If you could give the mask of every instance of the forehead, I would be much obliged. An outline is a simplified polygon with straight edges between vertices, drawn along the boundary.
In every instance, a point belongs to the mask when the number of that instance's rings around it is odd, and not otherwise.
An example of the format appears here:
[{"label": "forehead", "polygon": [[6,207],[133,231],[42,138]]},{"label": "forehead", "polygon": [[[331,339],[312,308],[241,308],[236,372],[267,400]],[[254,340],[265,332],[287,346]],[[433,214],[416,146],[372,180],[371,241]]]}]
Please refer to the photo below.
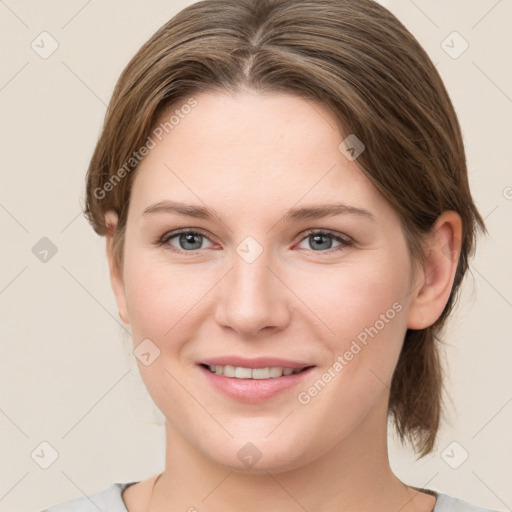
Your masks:
[{"label": "forehead", "polygon": [[[350,161],[339,148],[344,136],[339,132],[334,115],[324,106],[296,96],[280,93],[264,94],[245,92],[234,95],[221,93],[204,93],[194,96],[192,102],[186,100],[168,109],[161,117],[155,128],[160,137],[153,137],[156,144],[139,166],[133,186],[132,199],[141,210],[151,203],[172,199],[193,202],[200,200],[219,211],[240,213],[247,209],[247,215],[254,215],[254,208],[257,204],[262,215],[264,208],[287,209],[300,202],[312,203],[327,202],[362,202],[373,207],[386,206],[384,199],[360,170],[355,161]],[[188,104],[194,104],[194,108],[182,108]]]}]

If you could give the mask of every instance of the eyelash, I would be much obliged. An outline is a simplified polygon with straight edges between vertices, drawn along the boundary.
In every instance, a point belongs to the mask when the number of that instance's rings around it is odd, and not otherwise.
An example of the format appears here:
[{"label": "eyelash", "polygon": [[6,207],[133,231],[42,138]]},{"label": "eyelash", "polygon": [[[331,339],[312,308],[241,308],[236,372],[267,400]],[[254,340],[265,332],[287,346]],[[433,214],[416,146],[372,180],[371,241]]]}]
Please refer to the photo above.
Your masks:
[{"label": "eyelash", "polygon": [[[182,234],[200,235],[204,237],[210,242],[214,243],[208,236],[206,233],[199,229],[184,229],[166,233],[155,242],[159,246],[166,246],[165,248],[175,253],[197,255],[202,250],[188,251],[178,249],[168,244],[170,240]],[[339,250],[342,250],[352,246],[355,243],[350,238],[337,235],[330,231],[324,230],[312,229],[305,232],[299,242],[299,243],[312,236],[313,235],[327,236],[341,243],[341,245],[337,247],[328,249],[324,251],[315,251],[311,249],[307,250],[318,254],[325,253],[330,254]]]}]

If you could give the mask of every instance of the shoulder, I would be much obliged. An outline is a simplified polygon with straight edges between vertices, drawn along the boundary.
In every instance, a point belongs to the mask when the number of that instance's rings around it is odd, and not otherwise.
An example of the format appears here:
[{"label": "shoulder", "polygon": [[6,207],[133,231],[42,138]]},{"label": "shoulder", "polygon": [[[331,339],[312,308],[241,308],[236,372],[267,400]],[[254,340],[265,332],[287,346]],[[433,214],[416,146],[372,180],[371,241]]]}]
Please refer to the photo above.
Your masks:
[{"label": "shoulder", "polygon": [[434,492],[436,499],[436,504],[433,512],[499,512],[494,510],[479,507],[457,498],[435,491]]},{"label": "shoulder", "polygon": [[132,482],[128,483],[115,483],[104,489],[91,495],[75,498],[65,502],[60,503],[39,512],[98,512],[98,510],[113,512],[128,512],[126,507],[122,498],[122,492],[129,486],[137,482]]}]

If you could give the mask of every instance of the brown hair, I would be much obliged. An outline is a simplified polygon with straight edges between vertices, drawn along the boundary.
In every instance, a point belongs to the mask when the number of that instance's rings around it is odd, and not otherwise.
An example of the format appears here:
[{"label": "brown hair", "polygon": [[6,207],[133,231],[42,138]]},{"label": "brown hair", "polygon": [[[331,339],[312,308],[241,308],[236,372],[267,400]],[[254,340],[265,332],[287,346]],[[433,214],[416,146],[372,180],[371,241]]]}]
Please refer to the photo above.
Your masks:
[{"label": "brown hair", "polygon": [[474,248],[477,227],[486,229],[470,195],[462,136],[454,109],[437,70],[421,46],[395,16],[372,0],[205,0],[185,8],[156,32],[129,62],[119,78],[109,105],[103,128],[88,169],[85,214],[96,232],[101,235],[107,233],[103,214],[111,209],[120,215],[114,240],[118,262],[122,265],[122,248],[132,181],[139,159],[136,149],[145,147],[156,122],[170,106],[185,102],[198,92],[251,90],[290,93],[329,107],[345,135],[355,134],[367,147],[357,160],[359,167],[397,211],[401,219],[411,254],[415,261],[422,261],[422,240],[442,212],[450,209],[459,213],[463,224],[460,256],[452,291],[445,309],[434,325],[422,330],[408,330],[391,385],[389,408],[401,440],[409,439],[421,457],[432,451],[439,426],[442,407],[442,371],[439,355],[439,333],[453,305]]}]

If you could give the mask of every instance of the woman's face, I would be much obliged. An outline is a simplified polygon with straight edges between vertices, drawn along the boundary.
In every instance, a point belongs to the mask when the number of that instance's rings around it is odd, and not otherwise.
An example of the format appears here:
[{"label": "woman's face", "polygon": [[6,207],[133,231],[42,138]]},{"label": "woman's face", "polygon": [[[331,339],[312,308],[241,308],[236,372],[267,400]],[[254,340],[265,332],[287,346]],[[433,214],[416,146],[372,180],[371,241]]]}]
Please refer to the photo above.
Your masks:
[{"label": "woman's face", "polygon": [[[166,417],[168,432],[189,443],[205,456],[219,464],[245,471],[283,471],[301,466],[329,452],[382,441],[385,434],[389,387],[405,334],[411,307],[412,267],[399,217],[344,151],[334,118],[324,107],[290,95],[245,93],[234,96],[203,92],[188,103],[192,108],[175,107],[161,118],[164,123],[174,114],[173,130],[159,130],[138,169],[133,186],[126,229],[122,279],[114,277],[114,287],[122,317],[131,324],[137,354],[141,374],[151,396]],[[296,375],[250,379],[211,374],[202,364],[210,362],[247,368],[284,367],[313,367]],[[269,373],[238,368],[237,375],[267,377]],[[321,209],[336,208],[335,212],[323,215]],[[286,360],[265,362],[262,358]],[[172,207],[179,203],[181,214]]]}]

